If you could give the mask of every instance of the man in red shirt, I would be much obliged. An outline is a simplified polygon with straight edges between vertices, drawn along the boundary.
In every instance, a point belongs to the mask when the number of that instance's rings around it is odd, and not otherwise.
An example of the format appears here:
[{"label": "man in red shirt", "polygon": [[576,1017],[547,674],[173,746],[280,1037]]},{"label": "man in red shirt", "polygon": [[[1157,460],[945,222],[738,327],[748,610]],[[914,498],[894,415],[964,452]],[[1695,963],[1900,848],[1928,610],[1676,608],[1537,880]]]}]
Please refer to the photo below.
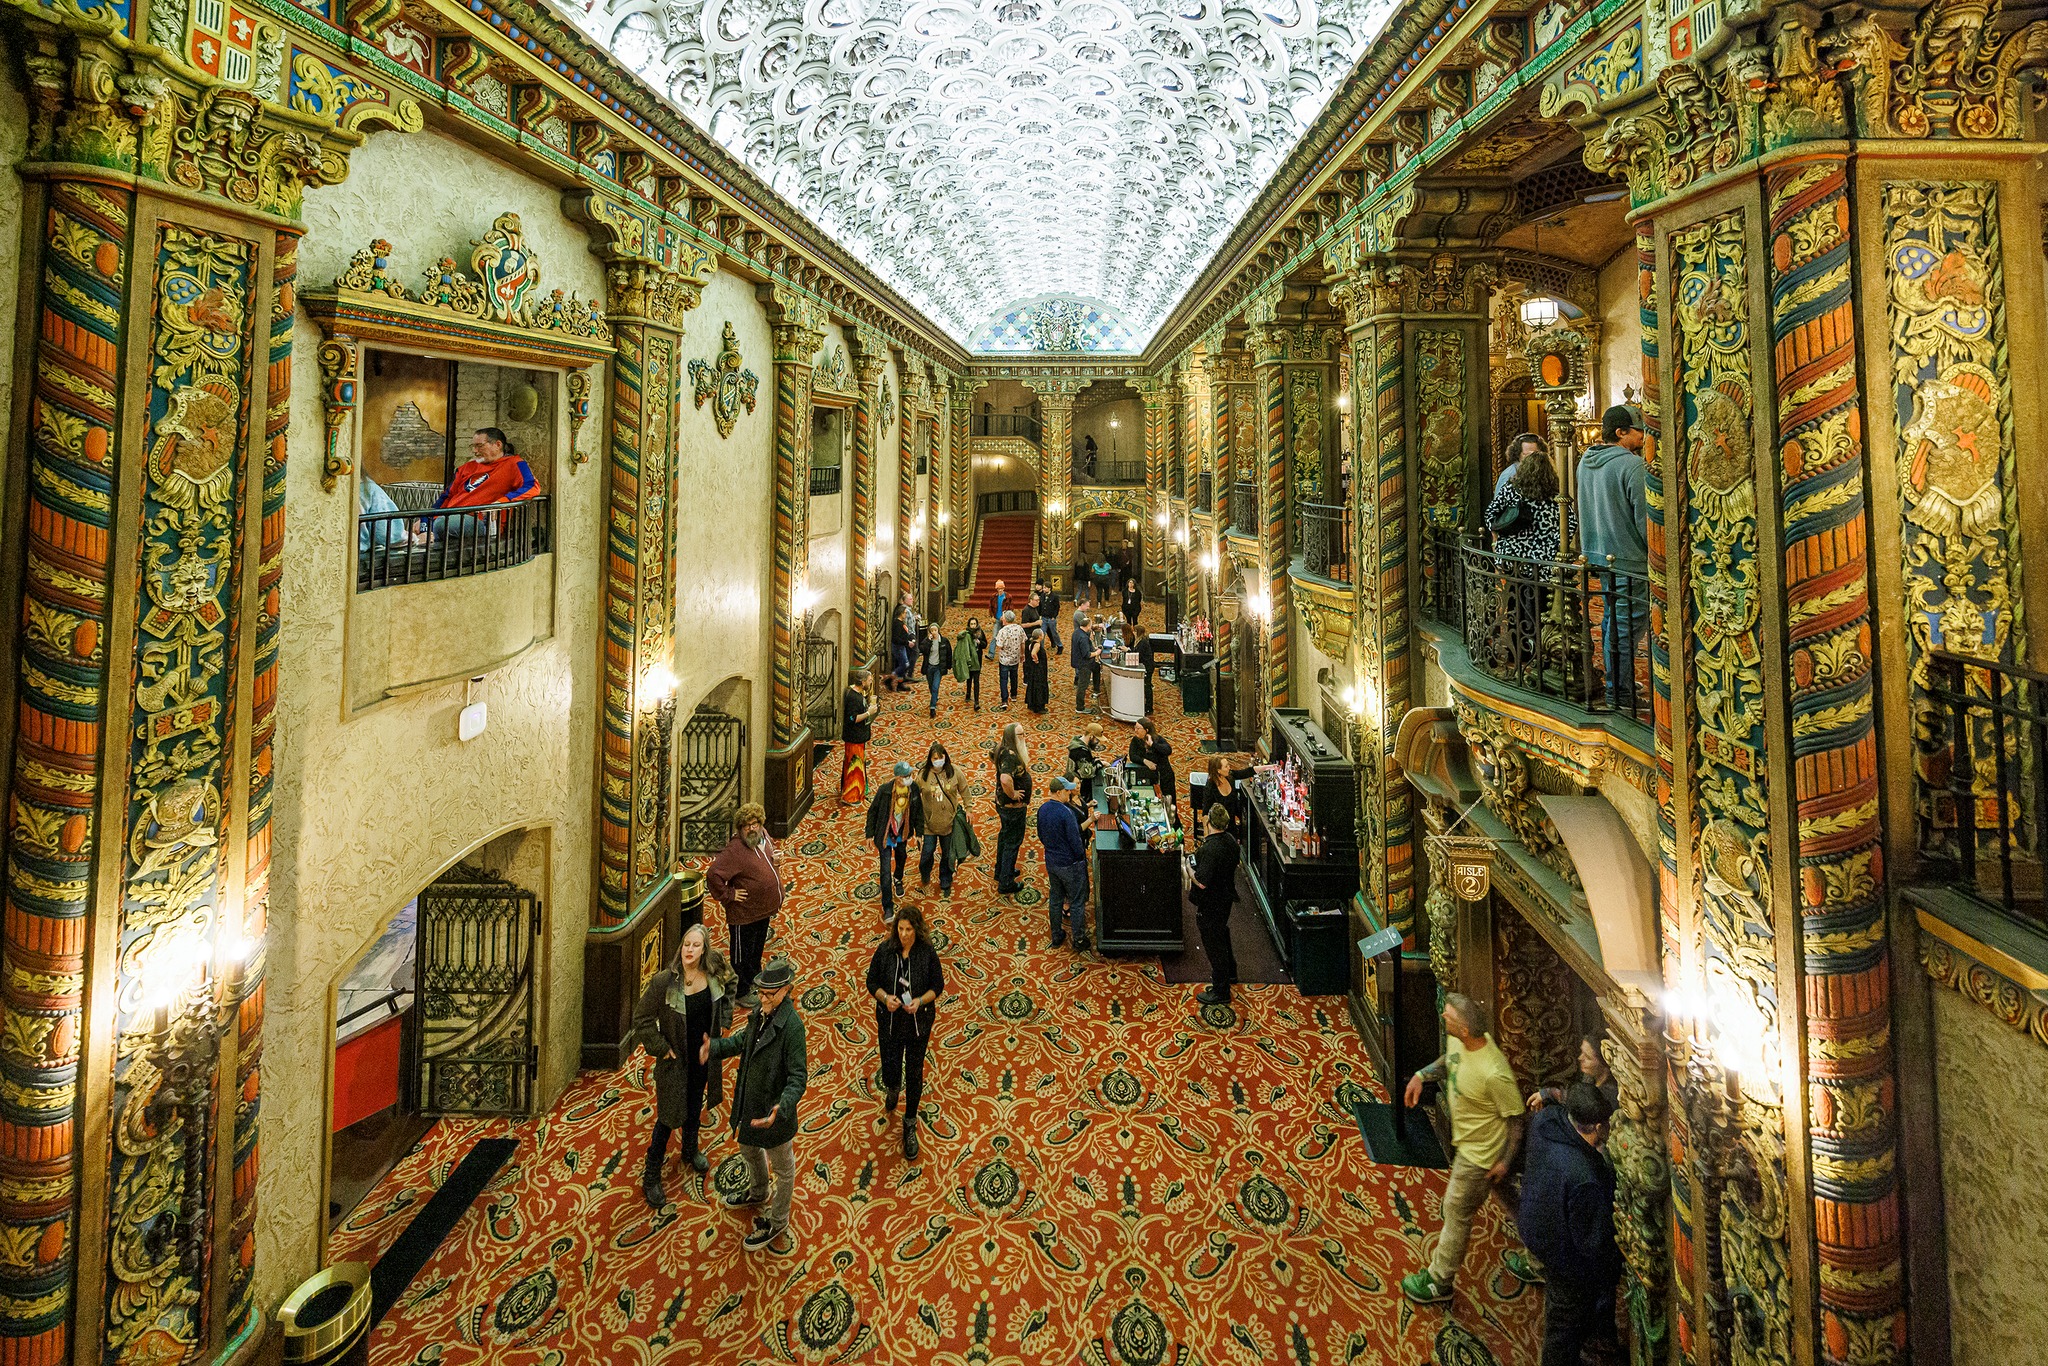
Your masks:
[{"label": "man in red shirt", "polygon": [[[434,505],[437,510],[480,507],[519,501],[536,496],[540,490],[528,463],[517,455],[501,429],[490,427],[475,430],[472,439],[473,458],[460,466]],[[473,517],[427,519],[438,539],[452,531],[459,534],[488,524]]]}]

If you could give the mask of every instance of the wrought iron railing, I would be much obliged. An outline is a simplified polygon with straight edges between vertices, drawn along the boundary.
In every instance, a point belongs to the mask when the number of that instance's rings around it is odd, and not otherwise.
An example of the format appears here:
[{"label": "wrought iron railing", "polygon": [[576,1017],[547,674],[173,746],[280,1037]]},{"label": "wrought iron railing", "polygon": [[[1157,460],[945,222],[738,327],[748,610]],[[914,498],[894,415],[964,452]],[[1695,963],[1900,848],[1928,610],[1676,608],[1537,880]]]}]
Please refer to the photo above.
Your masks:
[{"label": "wrought iron railing", "polygon": [[972,435],[991,437],[1019,437],[1037,444],[1041,439],[1041,425],[1039,419],[1029,414],[975,414],[972,419]]},{"label": "wrought iron railing", "polygon": [[1652,720],[1646,656],[1648,581],[1573,561],[1532,560],[1497,554],[1454,527],[1429,526],[1424,533],[1422,614],[1457,633],[1473,666],[1487,676],[1592,712],[1625,715],[1645,724]]},{"label": "wrought iron railing", "polygon": [[1923,819],[1922,844],[1932,863],[1952,867],[1951,884],[2037,928],[2048,927],[2048,906],[2043,899],[2041,819],[2048,813],[2048,676],[2019,666],[1934,650],[1928,654],[1928,692],[1936,706],[1931,754],[1947,772],[1946,788],[1932,791],[1931,822]]},{"label": "wrought iron railing", "polygon": [[358,517],[357,591],[473,576],[514,567],[552,550],[552,512],[550,496],[544,494],[516,502],[438,511],[365,514]]},{"label": "wrought iron railing", "polygon": [[1146,465],[1143,459],[1128,459],[1110,460],[1098,458],[1091,470],[1084,461],[1077,458],[1075,466],[1075,476],[1090,484],[1143,484],[1146,479]]},{"label": "wrought iron railing", "polygon": [[1249,481],[1236,481],[1231,488],[1231,514],[1230,529],[1242,534],[1259,535],[1258,516],[1258,501],[1256,485]]},{"label": "wrought iron railing", "polygon": [[812,496],[827,496],[840,494],[842,486],[842,466],[835,465],[826,467],[812,466],[809,475],[809,491]]},{"label": "wrought iron railing", "polygon": [[1002,491],[982,494],[977,496],[977,511],[981,514],[1023,512],[1035,512],[1038,506],[1036,490],[1025,489]]},{"label": "wrought iron railing", "polygon": [[1342,582],[1349,582],[1351,577],[1350,509],[1342,505],[1298,502],[1294,505],[1296,550],[1307,573]]},{"label": "wrought iron railing", "polygon": [[1214,474],[1208,470],[1195,474],[1190,510],[1198,512],[1207,512],[1211,510],[1213,502]]}]

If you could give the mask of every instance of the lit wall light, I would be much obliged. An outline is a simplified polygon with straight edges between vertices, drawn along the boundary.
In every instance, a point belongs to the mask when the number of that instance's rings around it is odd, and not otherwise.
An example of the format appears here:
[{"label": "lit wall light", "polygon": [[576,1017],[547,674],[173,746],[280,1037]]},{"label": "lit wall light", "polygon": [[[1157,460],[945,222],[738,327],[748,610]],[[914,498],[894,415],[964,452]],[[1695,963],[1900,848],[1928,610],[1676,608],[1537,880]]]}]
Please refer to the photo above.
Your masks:
[{"label": "lit wall light", "polygon": [[1200,565],[1204,573],[1214,574],[1218,563],[1216,555],[1212,552],[1206,552],[1201,556]]},{"label": "lit wall light", "polygon": [[1519,314],[1524,325],[1532,329],[1541,329],[1554,324],[1560,316],[1560,308],[1557,300],[1547,297],[1531,297],[1520,303]]},{"label": "lit wall light", "polygon": [[643,672],[639,699],[642,707],[651,709],[657,707],[675,694],[679,681],[673,670],[666,662],[658,661]]},{"label": "lit wall light", "polygon": [[800,616],[808,617],[822,597],[822,593],[816,589],[806,586],[797,590],[793,597],[793,607]]},{"label": "lit wall light", "polygon": [[1139,528],[1139,521],[1134,517],[1127,519],[1127,528],[1134,531]]},{"label": "lit wall light", "polygon": [[1337,408],[1341,411],[1348,411],[1351,405],[1349,392],[1340,393],[1337,399]]},{"label": "lit wall light", "polygon": [[1162,531],[1168,527],[1170,519],[1169,514],[1163,510],[1156,514],[1155,520],[1157,525]]}]

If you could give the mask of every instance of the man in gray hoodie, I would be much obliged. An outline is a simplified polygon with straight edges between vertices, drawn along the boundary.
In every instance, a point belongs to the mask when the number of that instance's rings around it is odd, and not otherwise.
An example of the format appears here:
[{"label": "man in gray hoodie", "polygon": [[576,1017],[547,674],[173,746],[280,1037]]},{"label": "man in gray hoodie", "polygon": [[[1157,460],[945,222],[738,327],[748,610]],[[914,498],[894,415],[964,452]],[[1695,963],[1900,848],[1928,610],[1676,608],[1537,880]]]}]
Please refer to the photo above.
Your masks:
[{"label": "man in gray hoodie", "polygon": [[1645,440],[1640,410],[1632,404],[1607,408],[1602,420],[1603,443],[1589,449],[1581,459],[1577,481],[1581,533],[1586,558],[1606,592],[1601,631],[1608,704],[1618,710],[1634,710],[1636,699],[1634,656],[1649,636],[1649,594],[1647,578],[1647,528],[1646,463],[1641,453]]}]

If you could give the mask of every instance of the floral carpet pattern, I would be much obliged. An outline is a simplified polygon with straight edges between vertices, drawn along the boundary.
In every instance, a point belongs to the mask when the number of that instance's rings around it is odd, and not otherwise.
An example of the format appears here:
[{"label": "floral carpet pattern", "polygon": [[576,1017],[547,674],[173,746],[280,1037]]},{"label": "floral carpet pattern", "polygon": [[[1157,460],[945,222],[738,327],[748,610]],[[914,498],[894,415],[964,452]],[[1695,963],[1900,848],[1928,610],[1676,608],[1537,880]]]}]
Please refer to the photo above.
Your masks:
[{"label": "floral carpet pattern", "polygon": [[[943,739],[973,781],[983,854],[963,868],[950,900],[922,892],[912,870],[906,900],[927,911],[948,977],[929,1056],[919,1161],[901,1157],[900,1116],[884,1115],[865,965],[881,933],[873,859],[857,813],[838,810],[836,753],[818,769],[819,804],[782,849],[797,886],[769,947],[797,963],[812,1071],[801,1109],[790,1251],[747,1253],[739,1243],[754,1211],[728,1211],[717,1197],[746,1180],[729,1128],[707,1124],[708,1177],[668,1158],[666,1209],[650,1212],[638,1187],[654,1100],[643,1054],[619,1073],[586,1073],[536,1120],[440,1122],[335,1231],[330,1258],[375,1260],[479,1137],[512,1135],[521,1147],[374,1333],[372,1366],[572,1366],[667,1362],[1079,1363],[1126,1366],[1209,1363],[1526,1363],[1538,1357],[1540,1297],[1502,1270],[1503,1218],[1490,1203],[1478,1219],[1454,1306],[1416,1309],[1399,1294],[1399,1277],[1424,1265],[1435,1240],[1443,1174],[1373,1166],[1348,1109],[1351,1099],[1378,1089],[1341,997],[1304,998],[1288,986],[1239,988],[1234,1006],[1199,1012],[1193,987],[1167,985],[1154,958],[1116,960],[1050,949],[1035,834],[1027,839],[1023,892],[1012,902],[993,896],[992,775],[982,757],[1008,719],[1024,720],[1039,782],[1060,770],[1075,722],[1065,669],[1056,669],[1050,714],[967,710],[950,679],[930,720],[923,687],[885,697],[868,755],[873,775]],[[1161,683],[1155,698],[1182,777],[1199,763],[1206,718],[1182,718],[1177,688]],[[1236,933],[1265,932],[1241,905]]]}]

